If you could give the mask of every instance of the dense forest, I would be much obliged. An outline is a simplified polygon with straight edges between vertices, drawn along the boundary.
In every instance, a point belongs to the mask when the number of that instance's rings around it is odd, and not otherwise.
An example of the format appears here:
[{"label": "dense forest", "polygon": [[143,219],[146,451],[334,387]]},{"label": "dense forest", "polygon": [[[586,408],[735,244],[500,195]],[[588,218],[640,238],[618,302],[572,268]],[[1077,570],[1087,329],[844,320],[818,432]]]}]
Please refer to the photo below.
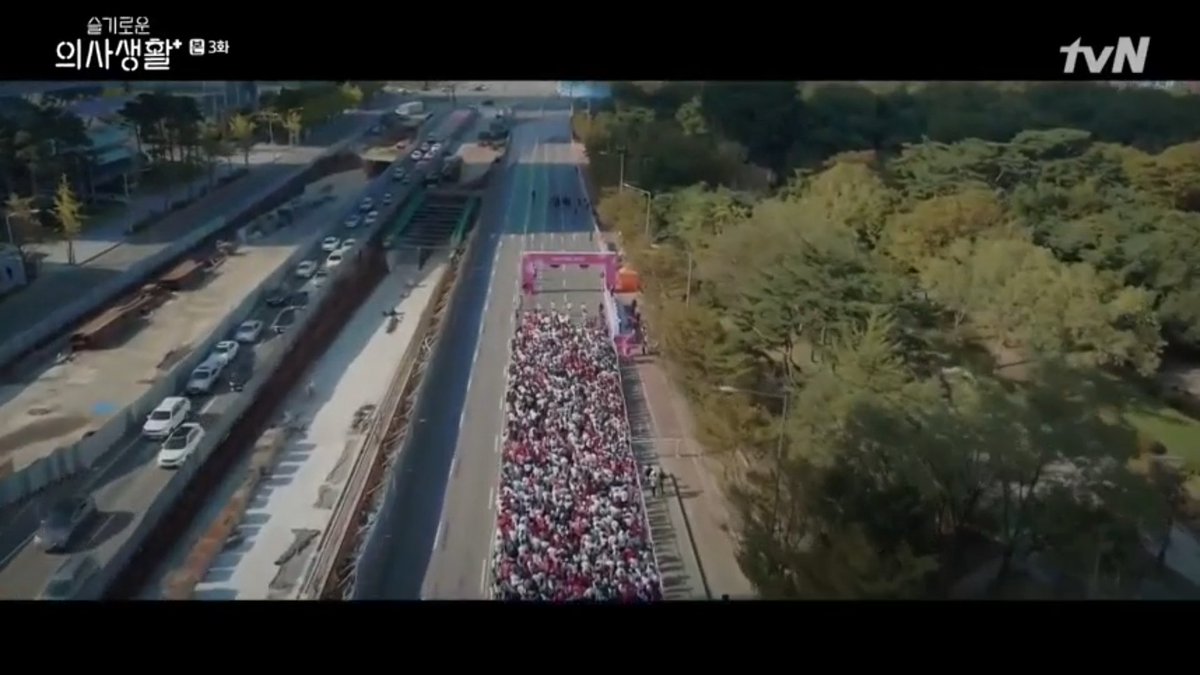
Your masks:
[{"label": "dense forest", "polygon": [[[1167,378],[1200,344],[1200,97],[1087,84],[943,84],[885,88],[787,83],[620,84],[614,110],[576,114],[574,130],[589,149],[602,222],[620,232],[624,251],[644,277],[646,319],[667,363],[692,402],[706,451],[747,459],[729,484],[743,569],[765,597],[878,598],[972,596],[1142,597],[1193,592],[1166,564],[1175,529],[1192,522],[1200,492],[1200,429],[1187,391]],[[644,193],[614,187],[622,162],[624,180],[652,193],[648,219]],[[731,384],[766,394],[733,396],[719,390]],[[746,181],[747,166],[759,166],[768,181]]]}]

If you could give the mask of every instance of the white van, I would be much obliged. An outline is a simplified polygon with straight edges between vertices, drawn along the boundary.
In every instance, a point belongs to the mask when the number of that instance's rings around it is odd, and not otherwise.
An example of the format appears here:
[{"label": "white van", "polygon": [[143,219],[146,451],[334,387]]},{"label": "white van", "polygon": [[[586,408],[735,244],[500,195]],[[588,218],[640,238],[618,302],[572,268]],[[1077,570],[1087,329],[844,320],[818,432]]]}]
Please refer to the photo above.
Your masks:
[{"label": "white van", "polygon": [[186,420],[191,410],[191,403],[186,397],[172,396],[164,399],[147,417],[142,430],[144,436],[154,439],[160,439],[168,437],[176,428]]}]

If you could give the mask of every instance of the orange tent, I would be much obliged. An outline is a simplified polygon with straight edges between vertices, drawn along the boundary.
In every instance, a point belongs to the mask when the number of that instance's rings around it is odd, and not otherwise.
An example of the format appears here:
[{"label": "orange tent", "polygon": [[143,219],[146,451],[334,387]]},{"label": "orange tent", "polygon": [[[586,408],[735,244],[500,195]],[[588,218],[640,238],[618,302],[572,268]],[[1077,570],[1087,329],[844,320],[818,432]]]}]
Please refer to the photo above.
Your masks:
[{"label": "orange tent", "polygon": [[641,291],[640,282],[640,278],[637,272],[629,267],[622,267],[618,273],[616,288],[616,292],[621,293],[635,293]]}]

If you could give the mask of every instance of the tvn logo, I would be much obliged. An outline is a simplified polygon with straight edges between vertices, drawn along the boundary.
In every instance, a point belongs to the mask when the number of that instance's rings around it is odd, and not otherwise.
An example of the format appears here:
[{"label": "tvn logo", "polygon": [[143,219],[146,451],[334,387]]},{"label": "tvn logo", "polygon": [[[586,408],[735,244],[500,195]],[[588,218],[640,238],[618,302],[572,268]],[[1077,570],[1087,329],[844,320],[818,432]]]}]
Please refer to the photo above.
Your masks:
[{"label": "tvn logo", "polygon": [[[1108,72],[1115,74],[1124,74],[1127,66],[1131,74],[1142,74],[1146,63],[1150,41],[1150,37],[1140,37],[1135,48],[1133,37],[1120,37],[1116,46],[1104,46],[1098,53],[1090,46],[1082,46],[1082,38],[1078,38],[1071,44],[1060,48],[1060,53],[1066,55],[1063,73],[1074,74],[1079,57],[1083,55],[1087,71],[1092,74],[1102,74]],[[1110,70],[1106,71],[1106,67],[1115,52],[1116,56]]]}]

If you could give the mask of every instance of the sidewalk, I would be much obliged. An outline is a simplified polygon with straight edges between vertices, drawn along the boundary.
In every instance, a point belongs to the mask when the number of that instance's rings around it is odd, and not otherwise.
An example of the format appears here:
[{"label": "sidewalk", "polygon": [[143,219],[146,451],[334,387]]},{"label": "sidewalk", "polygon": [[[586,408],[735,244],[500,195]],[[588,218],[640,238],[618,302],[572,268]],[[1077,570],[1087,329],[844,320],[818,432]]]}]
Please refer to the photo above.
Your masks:
[{"label": "sidewalk", "polygon": [[[622,367],[633,433],[640,463],[655,461],[675,480],[667,482],[665,504],[679,548],[689,549],[683,560],[691,559],[695,568],[691,583],[700,585],[699,597],[704,598],[704,588],[712,599],[720,599],[724,594],[733,599],[754,597],[754,590],[737,563],[735,542],[728,528],[731,515],[720,486],[723,470],[719,463],[705,457],[699,445],[691,435],[691,420],[682,397],[676,390],[656,358],[639,357],[638,363]],[[652,519],[652,529],[657,546],[663,547]],[[664,579],[668,579],[667,562],[663,560]],[[653,513],[656,509],[648,503],[646,508]]]}]

